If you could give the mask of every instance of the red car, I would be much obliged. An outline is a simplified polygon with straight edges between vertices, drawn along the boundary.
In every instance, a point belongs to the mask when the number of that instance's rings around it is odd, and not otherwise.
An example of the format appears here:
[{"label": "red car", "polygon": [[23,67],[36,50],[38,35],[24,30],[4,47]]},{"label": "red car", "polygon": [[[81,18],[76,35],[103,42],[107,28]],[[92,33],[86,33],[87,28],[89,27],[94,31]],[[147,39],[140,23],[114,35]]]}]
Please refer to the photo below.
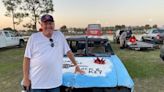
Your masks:
[{"label": "red car", "polygon": [[102,34],[102,29],[100,24],[89,24],[86,30],[86,35],[89,36],[101,36]]}]

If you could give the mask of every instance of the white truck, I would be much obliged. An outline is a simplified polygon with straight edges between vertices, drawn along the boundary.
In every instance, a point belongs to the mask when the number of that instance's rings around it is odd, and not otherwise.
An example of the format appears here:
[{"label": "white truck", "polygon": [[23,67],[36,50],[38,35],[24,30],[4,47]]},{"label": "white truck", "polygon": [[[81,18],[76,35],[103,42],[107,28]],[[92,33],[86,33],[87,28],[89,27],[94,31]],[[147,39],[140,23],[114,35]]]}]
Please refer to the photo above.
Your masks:
[{"label": "white truck", "polygon": [[25,41],[24,41],[23,37],[19,36],[17,36],[17,34],[11,31],[7,30],[0,30],[0,48],[8,47],[12,46],[16,46],[23,47],[25,45]]}]

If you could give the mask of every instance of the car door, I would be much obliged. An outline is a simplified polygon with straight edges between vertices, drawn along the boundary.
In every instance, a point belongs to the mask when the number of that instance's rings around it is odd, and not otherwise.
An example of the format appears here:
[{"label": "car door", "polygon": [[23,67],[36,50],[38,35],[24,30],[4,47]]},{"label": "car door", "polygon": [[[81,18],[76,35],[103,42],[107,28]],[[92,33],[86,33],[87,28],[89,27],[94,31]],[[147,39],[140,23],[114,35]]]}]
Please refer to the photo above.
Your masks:
[{"label": "car door", "polygon": [[152,34],[153,30],[151,29],[147,31],[146,34],[145,39],[150,40],[152,40]]},{"label": "car door", "polygon": [[164,33],[162,33],[161,32],[160,37],[164,42]]},{"label": "car door", "polygon": [[15,33],[13,32],[9,32],[9,33],[11,37],[11,44],[14,46],[19,44],[19,40]]},{"label": "car door", "polygon": [[6,41],[6,46],[13,46],[12,38],[9,32],[7,31],[4,32]]},{"label": "car door", "polygon": [[6,45],[6,40],[4,35],[3,32],[0,32],[0,48],[7,46]]}]

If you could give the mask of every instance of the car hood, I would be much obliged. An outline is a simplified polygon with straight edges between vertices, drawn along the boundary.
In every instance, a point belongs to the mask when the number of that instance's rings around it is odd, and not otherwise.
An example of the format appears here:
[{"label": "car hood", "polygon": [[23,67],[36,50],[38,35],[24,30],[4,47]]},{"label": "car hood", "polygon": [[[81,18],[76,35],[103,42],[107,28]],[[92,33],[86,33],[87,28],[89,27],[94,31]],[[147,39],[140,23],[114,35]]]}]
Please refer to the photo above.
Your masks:
[{"label": "car hood", "polygon": [[[85,74],[75,74],[74,71],[75,67],[71,64],[69,59],[68,58],[64,58],[63,78],[63,85],[69,87],[81,88],[96,87],[114,87],[121,86],[131,88],[133,88],[134,84],[126,69],[120,60],[116,55],[112,55],[109,57],[76,57],[76,59],[81,69],[85,71]],[[101,62],[105,62],[105,64],[100,64],[95,61],[98,60]]]}]

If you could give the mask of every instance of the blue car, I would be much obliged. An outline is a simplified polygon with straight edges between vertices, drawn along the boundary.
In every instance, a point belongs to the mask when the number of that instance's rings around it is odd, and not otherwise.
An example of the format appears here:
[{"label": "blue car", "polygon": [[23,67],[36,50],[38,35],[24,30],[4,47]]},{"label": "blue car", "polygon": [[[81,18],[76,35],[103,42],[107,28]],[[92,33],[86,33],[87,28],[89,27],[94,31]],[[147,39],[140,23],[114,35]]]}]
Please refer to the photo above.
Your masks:
[{"label": "blue car", "polygon": [[76,59],[81,69],[85,71],[85,74],[80,74],[74,73],[74,68],[75,68],[68,58],[66,57],[64,58],[63,71],[63,85],[61,88],[61,92],[133,92],[134,88],[134,83],[128,72],[122,62],[119,58],[113,51],[110,45],[109,39],[100,37],[78,36],[80,37],[69,37],[68,36],[67,41],[71,49],[74,53]]}]

